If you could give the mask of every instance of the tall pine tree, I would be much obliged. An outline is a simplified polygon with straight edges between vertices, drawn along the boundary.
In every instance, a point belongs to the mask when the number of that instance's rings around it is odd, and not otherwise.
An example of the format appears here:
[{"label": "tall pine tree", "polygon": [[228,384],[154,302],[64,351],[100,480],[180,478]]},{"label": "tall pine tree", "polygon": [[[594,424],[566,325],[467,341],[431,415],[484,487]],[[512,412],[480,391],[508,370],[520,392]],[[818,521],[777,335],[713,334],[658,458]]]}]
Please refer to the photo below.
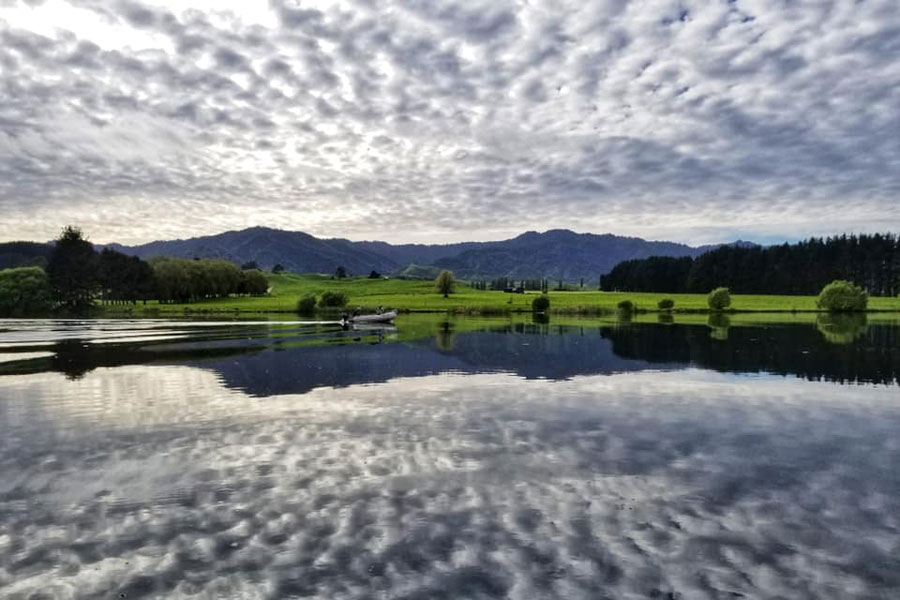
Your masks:
[{"label": "tall pine tree", "polygon": [[99,258],[91,243],[84,238],[80,229],[69,225],[62,232],[55,244],[47,265],[46,270],[54,299],[67,309],[82,310],[90,306],[100,290],[99,265]]}]

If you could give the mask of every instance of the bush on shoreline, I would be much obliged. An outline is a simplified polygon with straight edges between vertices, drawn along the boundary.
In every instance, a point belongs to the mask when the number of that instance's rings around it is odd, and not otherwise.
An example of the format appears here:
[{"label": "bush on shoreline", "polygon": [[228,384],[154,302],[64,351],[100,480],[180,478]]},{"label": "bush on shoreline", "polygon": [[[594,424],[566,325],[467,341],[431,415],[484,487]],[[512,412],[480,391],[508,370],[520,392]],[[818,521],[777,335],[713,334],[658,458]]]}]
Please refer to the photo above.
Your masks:
[{"label": "bush on shoreline", "polygon": [[621,301],[617,303],[617,309],[620,313],[627,314],[632,314],[637,311],[637,306],[631,299],[627,299]]},{"label": "bush on shoreline", "polygon": [[543,313],[547,311],[550,307],[550,300],[548,294],[541,294],[533,299],[532,304],[532,311],[536,313]]},{"label": "bush on shoreline", "polygon": [[868,304],[868,294],[864,289],[847,280],[835,280],[825,286],[820,293],[816,302],[818,308],[833,312],[852,312],[865,311]]},{"label": "bush on shoreline", "polygon": [[296,309],[298,314],[308,316],[313,314],[317,303],[317,298],[313,295],[310,294],[305,296],[299,300],[298,300]]},{"label": "bush on shoreline", "polygon": [[711,291],[707,297],[707,303],[710,309],[714,311],[721,311],[731,306],[731,298],[729,289],[726,287],[720,287]]}]

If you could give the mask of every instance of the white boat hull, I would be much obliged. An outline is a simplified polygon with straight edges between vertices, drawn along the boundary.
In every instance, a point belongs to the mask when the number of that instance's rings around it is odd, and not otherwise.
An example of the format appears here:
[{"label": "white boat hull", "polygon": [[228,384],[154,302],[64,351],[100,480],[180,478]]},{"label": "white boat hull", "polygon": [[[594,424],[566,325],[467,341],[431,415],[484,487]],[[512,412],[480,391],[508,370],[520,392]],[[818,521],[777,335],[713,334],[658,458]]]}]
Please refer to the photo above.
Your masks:
[{"label": "white boat hull", "polygon": [[357,324],[376,323],[385,323],[393,321],[397,315],[397,311],[391,311],[380,314],[361,315],[348,318],[349,323]]}]

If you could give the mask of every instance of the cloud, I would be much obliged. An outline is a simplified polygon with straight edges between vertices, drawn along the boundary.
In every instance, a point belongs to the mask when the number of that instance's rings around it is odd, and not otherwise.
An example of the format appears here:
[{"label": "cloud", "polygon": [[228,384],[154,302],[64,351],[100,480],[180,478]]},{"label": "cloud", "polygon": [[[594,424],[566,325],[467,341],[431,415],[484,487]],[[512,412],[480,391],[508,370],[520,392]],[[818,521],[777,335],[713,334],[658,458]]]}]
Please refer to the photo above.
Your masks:
[{"label": "cloud", "polygon": [[138,242],[169,234],[181,237],[256,224],[302,229],[320,235],[418,240],[498,237],[541,225],[697,242],[720,241],[733,237],[775,239],[844,231],[898,229],[900,222],[895,206],[900,184],[900,63],[894,60],[900,22],[891,0],[851,4],[835,0],[809,5],[743,0],[732,2],[606,1],[535,4],[504,2],[327,2],[211,3],[198,0],[199,11],[175,2],[61,0],[32,3],[5,1],[0,14],[0,237],[47,239],[67,222],[81,223],[97,241]]}]

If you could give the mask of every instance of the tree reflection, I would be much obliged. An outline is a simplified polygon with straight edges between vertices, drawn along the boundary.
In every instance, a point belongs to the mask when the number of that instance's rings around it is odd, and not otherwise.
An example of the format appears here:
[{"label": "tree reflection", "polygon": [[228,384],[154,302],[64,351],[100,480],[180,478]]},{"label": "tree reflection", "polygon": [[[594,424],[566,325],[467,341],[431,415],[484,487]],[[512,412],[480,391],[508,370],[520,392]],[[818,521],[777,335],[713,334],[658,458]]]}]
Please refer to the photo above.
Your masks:
[{"label": "tree reflection", "polygon": [[851,344],[858,339],[865,336],[868,326],[868,321],[865,313],[829,313],[817,315],[816,327],[827,342],[834,344]]},{"label": "tree reflection", "polygon": [[731,324],[731,319],[727,314],[721,313],[711,313],[708,318],[707,324],[710,329],[710,338],[714,340],[723,341],[727,341]]},{"label": "tree reflection", "polygon": [[545,325],[550,324],[550,318],[548,314],[542,313],[532,313],[532,322],[536,324]]},{"label": "tree reflection", "polygon": [[435,341],[438,348],[444,352],[449,352],[453,350],[455,334],[453,324],[447,321],[445,321],[439,324],[438,330],[435,336]]},{"label": "tree reflection", "polygon": [[565,379],[581,375],[609,374],[649,369],[698,367],[727,372],[768,372],[814,379],[895,384],[900,374],[900,326],[867,323],[864,315],[821,315],[814,325],[774,324],[767,326],[734,325],[728,315],[714,314],[702,325],[633,322],[561,324],[500,320],[440,321],[405,333],[401,324],[390,338],[368,332],[343,332],[324,329],[273,330],[265,326],[185,329],[184,334],[168,339],[59,340],[50,346],[16,347],[16,352],[45,353],[42,357],[0,363],[0,376],[55,371],[77,380],[95,368],[142,364],[183,364],[216,371],[225,384],[261,396],[304,392],[321,386],[342,386],[446,372],[510,372],[526,378]]}]

